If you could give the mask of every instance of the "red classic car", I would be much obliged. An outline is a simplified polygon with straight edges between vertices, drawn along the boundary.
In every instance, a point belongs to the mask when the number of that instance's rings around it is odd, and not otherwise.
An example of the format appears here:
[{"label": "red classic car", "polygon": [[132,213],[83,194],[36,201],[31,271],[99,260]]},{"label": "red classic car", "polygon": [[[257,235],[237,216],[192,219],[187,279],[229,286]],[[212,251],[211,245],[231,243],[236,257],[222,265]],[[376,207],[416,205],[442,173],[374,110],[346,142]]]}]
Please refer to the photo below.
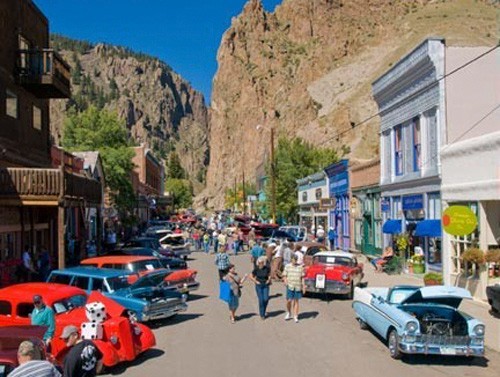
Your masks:
[{"label": "red classic car", "polygon": [[307,292],[321,292],[346,295],[351,300],[354,293],[354,288],[360,284],[363,277],[363,264],[358,262],[354,255],[343,251],[323,251],[315,254],[311,265],[305,268],[305,284]]},{"label": "red classic car", "polygon": [[45,345],[42,339],[47,328],[40,326],[30,326],[10,326],[0,327],[0,377],[6,377],[14,368],[18,366],[18,359],[17,354],[19,346],[24,340],[31,340],[40,353],[39,358],[43,360],[47,359],[53,363],[51,356],[45,353]]},{"label": "red classic car", "polygon": [[[86,259],[80,262],[82,265],[103,268],[120,269],[130,271],[138,275],[131,275],[130,284],[134,283],[138,278],[143,276],[152,271],[163,269],[161,262],[157,258],[151,257],[127,255],[125,256],[106,256]],[[199,288],[200,283],[196,281],[197,271],[189,269],[171,271],[164,280],[169,286],[176,287],[177,290],[184,293],[193,291]]]},{"label": "red classic car", "polygon": [[313,260],[315,255],[320,252],[327,251],[327,247],[321,243],[305,241],[299,242],[294,242],[294,250],[300,250],[304,255],[304,260],[303,262],[304,266],[309,266],[313,264]]},{"label": "red classic car", "polygon": [[126,314],[126,309],[114,301],[97,292],[95,292],[88,296],[82,289],[65,285],[50,283],[24,283],[0,289],[0,326],[10,326],[27,325],[31,324],[29,316],[33,309],[32,297],[36,294],[41,295],[45,303],[53,309],[56,315],[56,329],[52,344],[52,353],[58,361],[62,361],[68,349],[63,341],[59,338],[65,326],[72,325],[80,327],[82,323],[88,322],[85,312],[85,305],[89,302],[101,302],[106,306],[107,317],[103,324],[103,339],[93,341],[103,354],[103,365],[112,366],[120,362],[133,360],[141,353],[155,345],[155,337],[151,330],[145,325],[130,322]]}]

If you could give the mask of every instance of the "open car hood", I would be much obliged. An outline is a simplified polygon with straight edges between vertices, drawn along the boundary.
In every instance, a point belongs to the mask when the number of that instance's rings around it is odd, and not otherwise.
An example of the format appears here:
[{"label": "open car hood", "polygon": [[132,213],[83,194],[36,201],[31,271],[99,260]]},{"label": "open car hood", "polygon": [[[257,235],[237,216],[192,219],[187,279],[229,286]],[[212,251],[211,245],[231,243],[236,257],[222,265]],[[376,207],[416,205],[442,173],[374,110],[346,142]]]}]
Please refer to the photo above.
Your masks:
[{"label": "open car hood", "polygon": [[442,304],[456,308],[458,307],[463,299],[473,299],[469,291],[463,288],[448,286],[427,286],[416,290],[416,291],[405,299],[401,304],[428,303]]}]

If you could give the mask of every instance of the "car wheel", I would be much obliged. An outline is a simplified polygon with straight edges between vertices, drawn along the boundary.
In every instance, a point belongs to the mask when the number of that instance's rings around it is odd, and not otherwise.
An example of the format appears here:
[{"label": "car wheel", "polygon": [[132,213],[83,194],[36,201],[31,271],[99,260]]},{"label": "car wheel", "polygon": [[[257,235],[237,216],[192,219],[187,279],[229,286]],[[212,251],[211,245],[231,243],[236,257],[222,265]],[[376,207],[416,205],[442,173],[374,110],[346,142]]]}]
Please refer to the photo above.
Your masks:
[{"label": "car wheel", "polygon": [[388,339],[388,346],[391,358],[396,359],[401,359],[402,355],[402,354],[398,347],[398,336],[396,330],[394,330],[394,329],[390,331]]},{"label": "car wheel", "polygon": [[350,287],[349,293],[347,293],[346,297],[347,299],[352,300],[354,295],[354,286],[353,282],[351,282]]},{"label": "car wheel", "polygon": [[131,322],[138,322],[138,316],[136,312],[132,310],[128,310],[127,313],[128,317]]},{"label": "car wheel", "polygon": [[365,321],[360,318],[358,318],[359,325],[361,330],[366,330],[370,327],[369,326]]}]

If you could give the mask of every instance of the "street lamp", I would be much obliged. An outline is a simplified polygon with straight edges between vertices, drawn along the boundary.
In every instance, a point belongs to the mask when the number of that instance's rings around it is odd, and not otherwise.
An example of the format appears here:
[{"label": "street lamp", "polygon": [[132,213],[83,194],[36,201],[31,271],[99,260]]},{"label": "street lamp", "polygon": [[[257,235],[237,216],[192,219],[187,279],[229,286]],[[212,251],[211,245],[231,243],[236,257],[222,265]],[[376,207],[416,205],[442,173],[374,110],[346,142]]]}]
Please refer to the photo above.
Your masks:
[{"label": "street lamp", "polygon": [[[276,223],[276,193],[275,170],[274,146],[274,128],[272,125],[270,128],[270,146],[271,152],[270,150],[271,162],[271,209],[272,223]],[[259,131],[265,127],[259,124],[255,127]]]}]

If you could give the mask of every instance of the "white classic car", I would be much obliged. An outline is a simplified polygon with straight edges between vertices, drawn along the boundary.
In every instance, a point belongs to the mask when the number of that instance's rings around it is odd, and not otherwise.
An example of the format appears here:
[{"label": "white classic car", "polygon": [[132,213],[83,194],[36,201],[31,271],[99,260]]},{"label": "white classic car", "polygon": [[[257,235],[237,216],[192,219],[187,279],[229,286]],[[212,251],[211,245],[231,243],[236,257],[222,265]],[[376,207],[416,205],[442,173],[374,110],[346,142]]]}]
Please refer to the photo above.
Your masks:
[{"label": "white classic car", "polygon": [[482,322],[458,310],[462,299],[471,299],[470,292],[462,288],[447,286],[429,286],[425,287],[407,286],[396,286],[392,288],[356,288],[352,305],[361,328],[365,329],[369,326],[384,339],[387,340],[389,350],[391,357],[396,359],[400,358],[405,354],[432,354],[466,356],[484,356],[484,341],[485,327]]}]

